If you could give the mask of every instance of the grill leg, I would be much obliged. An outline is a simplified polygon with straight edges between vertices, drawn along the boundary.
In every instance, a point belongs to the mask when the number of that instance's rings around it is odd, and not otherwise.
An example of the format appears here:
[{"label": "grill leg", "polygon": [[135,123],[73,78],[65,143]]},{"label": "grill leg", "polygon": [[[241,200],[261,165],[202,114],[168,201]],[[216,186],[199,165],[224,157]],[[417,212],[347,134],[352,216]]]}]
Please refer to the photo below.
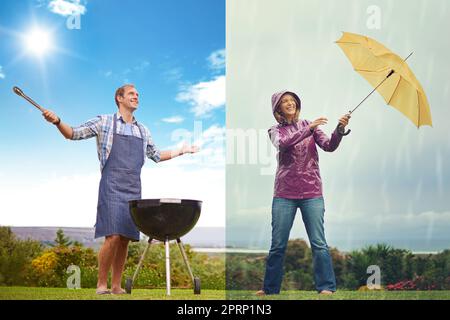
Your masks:
[{"label": "grill leg", "polygon": [[194,283],[194,276],[190,267],[185,251],[184,247],[180,239],[178,237],[177,239],[177,243],[183,258],[185,264],[188,270],[192,283]]},{"label": "grill leg", "polygon": [[135,281],[138,275],[139,271],[142,266],[144,260],[150,245],[151,245],[152,240],[153,239],[149,238],[147,245],[144,250],[143,254],[142,254],[137,267],[133,275],[132,279],[128,278],[126,280],[126,285],[125,283],[126,291],[129,294],[131,294],[133,284]]},{"label": "grill leg", "polygon": [[166,293],[169,297],[171,295],[171,291],[170,274],[170,256],[169,245],[169,241],[168,236],[165,241],[165,245],[166,263]]},{"label": "grill leg", "polygon": [[147,246],[145,248],[143,253],[138,264],[137,268],[134,273],[132,280],[133,284],[134,283],[136,279],[140,269],[141,268],[146,255],[149,248],[151,244],[152,239],[150,237],[147,244]]},{"label": "grill leg", "polygon": [[200,294],[201,290],[200,285],[200,279],[195,277],[194,276],[190,267],[185,251],[184,247],[180,239],[178,237],[177,239],[177,243],[180,250],[185,264],[187,268],[192,282],[194,287],[194,294]]}]

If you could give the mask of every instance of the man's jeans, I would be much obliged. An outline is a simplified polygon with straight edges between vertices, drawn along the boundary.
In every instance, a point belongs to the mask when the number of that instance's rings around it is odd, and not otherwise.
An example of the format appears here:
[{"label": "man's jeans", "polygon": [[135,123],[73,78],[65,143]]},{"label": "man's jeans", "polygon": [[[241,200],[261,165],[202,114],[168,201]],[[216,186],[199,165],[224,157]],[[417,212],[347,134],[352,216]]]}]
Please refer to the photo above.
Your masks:
[{"label": "man's jeans", "polygon": [[282,282],[284,258],[290,231],[298,208],[300,208],[303,220],[308,236],[312,250],[314,271],[314,279],[316,288],[318,292],[325,290],[336,291],[336,283],[331,258],[324,234],[324,214],[325,210],[323,197],[310,199],[287,199],[274,197],[272,205],[272,239],[271,248],[267,259],[265,276],[263,289],[266,294],[279,294]]}]

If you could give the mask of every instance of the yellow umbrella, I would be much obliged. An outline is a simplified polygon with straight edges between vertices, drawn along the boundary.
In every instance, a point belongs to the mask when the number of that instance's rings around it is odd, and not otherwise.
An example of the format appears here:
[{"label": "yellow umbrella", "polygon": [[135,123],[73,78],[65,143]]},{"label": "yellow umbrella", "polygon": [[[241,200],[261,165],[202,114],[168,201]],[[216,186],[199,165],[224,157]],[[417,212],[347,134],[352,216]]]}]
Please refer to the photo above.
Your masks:
[{"label": "yellow umbrella", "polygon": [[368,81],[375,89],[355,108],[350,113],[354,112],[374,91],[378,91],[384,99],[388,105],[393,106],[402,113],[415,124],[418,128],[423,125],[432,125],[430,109],[426,95],[421,85],[413,73],[407,65],[406,61],[412,54],[412,53],[404,60],[378,42],[368,37],[361,35],[352,33],[344,32],[341,38],[336,42],[344,52],[350,61],[354,69]]}]

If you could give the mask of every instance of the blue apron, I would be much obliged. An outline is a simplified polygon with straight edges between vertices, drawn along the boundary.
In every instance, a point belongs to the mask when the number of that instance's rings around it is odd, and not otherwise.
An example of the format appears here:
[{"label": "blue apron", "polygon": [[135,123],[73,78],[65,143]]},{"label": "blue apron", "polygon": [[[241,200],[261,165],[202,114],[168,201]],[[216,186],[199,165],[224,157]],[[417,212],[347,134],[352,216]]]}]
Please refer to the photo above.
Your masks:
[{"label": "blue apron", "polygon": [[[95,238],[113,235],[121,235],[132,240],[139,241],[139,232],[131,218],[128,201],[133,200],[141,199],[141,183],[140,179],[141,169],[144,163],[143,139],[129,135],[124,135],[116,134],[116,123],[117,121],[115,113],[113,121],[113,141],[110,153],[106,163],[103,169],[99,189],[97,212],[97,219],[95,227]],[[144,136],[139,126],[141,137],[145,137]]]}]

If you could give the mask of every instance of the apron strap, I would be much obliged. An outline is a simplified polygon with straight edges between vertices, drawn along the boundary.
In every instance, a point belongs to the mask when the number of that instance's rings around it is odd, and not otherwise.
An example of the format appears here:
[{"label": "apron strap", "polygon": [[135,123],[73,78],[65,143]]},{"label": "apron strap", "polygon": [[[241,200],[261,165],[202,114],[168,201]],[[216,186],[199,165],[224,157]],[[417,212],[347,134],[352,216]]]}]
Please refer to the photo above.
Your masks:
[{"label": "apron strap", "polygon": [[141,137],[143,141],[144,152],[143,153],[144,161],[145,163],[147,144],[147,140],[146,142],[145,136],[141,128],[140,124],[136,121],[136,123],[140,132]]}]

